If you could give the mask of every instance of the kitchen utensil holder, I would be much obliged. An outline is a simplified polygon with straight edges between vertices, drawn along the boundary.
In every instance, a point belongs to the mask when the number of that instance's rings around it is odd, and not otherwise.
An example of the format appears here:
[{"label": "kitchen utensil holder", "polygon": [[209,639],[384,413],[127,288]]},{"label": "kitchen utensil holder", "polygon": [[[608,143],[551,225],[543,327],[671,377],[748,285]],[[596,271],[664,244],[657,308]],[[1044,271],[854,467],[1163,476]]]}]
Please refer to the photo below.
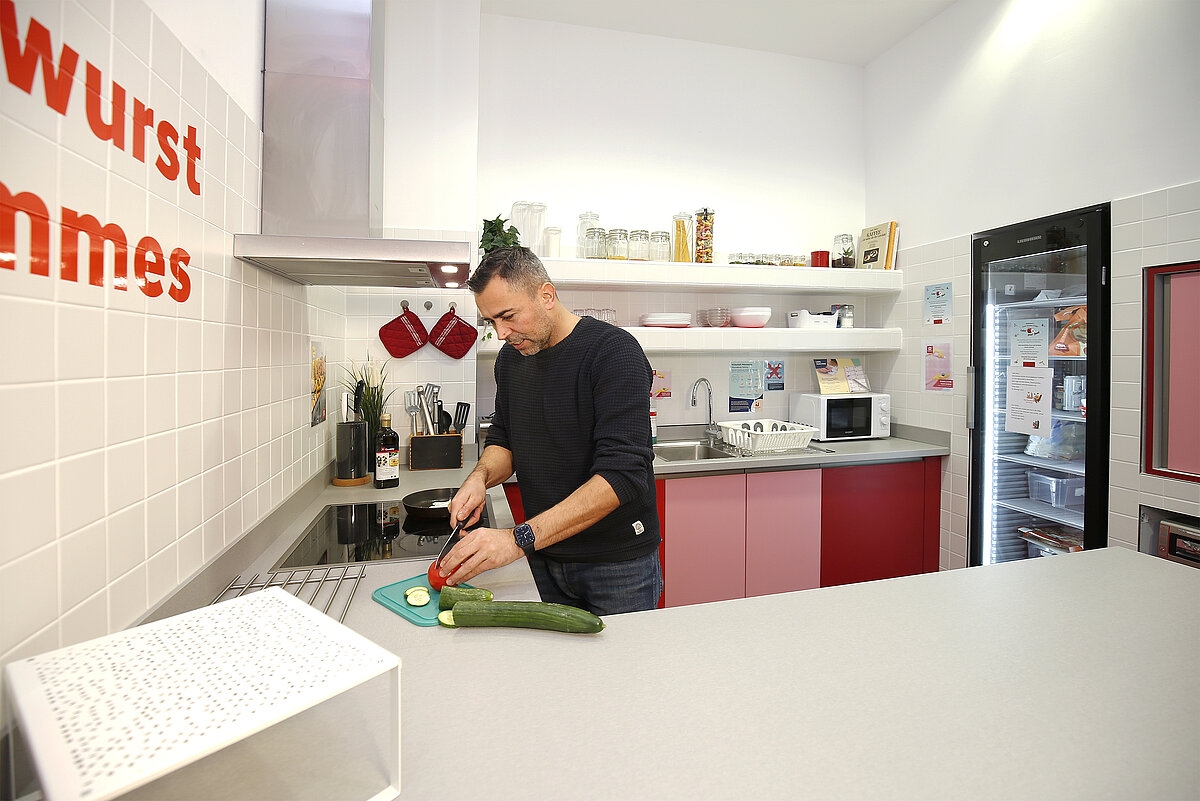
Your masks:
[{"label": "kitchen utensil holder", "polygon": [[447,469],[461,468],[463,463],[462,436],[460,432],[449,434],[425,435],[409,436],[409,470]]},{"label": "kitchen utensil holder", "polygon": [[803,449],[808,447],[817,429],[806,425],[770,419],[719,422],[715,424],[721,429],[723,442],[748,455],[753,455]]}]

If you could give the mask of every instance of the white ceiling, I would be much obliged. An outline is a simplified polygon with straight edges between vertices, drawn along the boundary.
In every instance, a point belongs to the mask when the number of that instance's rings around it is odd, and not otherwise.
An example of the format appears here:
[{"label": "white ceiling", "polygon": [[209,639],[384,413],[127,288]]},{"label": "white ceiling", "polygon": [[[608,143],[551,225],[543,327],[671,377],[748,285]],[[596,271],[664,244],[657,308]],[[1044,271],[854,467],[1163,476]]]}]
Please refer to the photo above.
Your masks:
[{"label": "white ceiling", "polygon": [[957,0],[599,0],[590,3],[577,0],[481,0],[482,11],[488,13],[668,37],[786,54],[864,66]]}]

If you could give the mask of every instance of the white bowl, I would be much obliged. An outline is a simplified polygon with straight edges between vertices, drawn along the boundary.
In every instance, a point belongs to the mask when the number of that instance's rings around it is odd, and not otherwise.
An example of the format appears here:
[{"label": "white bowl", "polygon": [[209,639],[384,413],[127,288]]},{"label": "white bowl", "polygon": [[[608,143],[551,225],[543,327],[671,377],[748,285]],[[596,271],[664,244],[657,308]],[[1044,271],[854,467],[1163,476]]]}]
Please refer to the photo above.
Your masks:
[{"label": "white bowl", "polygon": [[745,307],[743,308],[736,308],[731,310],[731,318],[734,325],[738,327],[762,328],[767,323],[771,316],[772,311],[770,307]]}]

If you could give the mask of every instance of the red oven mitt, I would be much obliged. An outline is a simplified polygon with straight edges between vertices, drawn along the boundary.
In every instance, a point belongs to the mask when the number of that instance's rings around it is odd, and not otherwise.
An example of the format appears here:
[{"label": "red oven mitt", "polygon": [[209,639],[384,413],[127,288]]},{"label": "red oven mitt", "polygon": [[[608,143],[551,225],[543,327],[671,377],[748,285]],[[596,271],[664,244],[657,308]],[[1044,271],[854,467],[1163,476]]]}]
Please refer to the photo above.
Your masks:
[{"label": "red oven mitt", "polygon": [[406,301],[401,303],[404,310],[400,315],[379,329],[379,338],[391,356],[401,358],[414,352],[424,345],[429,339],[429,335],[424,325],[415,313],[409,309]]},{"label": "red oven mitt", "polygon": [[458,316],[453,307],[435,324],[429,335],[429,342],[443,352],[455,359],[460,359],[468,353],[478,337],[478,332],[475,326]]}]

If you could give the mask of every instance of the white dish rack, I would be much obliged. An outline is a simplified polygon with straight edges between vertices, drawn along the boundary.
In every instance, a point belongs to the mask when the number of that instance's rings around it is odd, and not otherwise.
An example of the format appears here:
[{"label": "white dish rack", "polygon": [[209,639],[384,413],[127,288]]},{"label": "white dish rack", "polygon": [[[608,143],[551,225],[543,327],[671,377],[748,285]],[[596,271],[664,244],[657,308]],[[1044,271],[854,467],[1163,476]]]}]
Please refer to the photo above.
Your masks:
[{"label": "white dish rack", "polygon": [[804,449],[808,447],[817,429],[807,425],[771,419],[719,422],[715,424],[721,429],[723,441],[729,446],[752,455],[781,452]]}]

